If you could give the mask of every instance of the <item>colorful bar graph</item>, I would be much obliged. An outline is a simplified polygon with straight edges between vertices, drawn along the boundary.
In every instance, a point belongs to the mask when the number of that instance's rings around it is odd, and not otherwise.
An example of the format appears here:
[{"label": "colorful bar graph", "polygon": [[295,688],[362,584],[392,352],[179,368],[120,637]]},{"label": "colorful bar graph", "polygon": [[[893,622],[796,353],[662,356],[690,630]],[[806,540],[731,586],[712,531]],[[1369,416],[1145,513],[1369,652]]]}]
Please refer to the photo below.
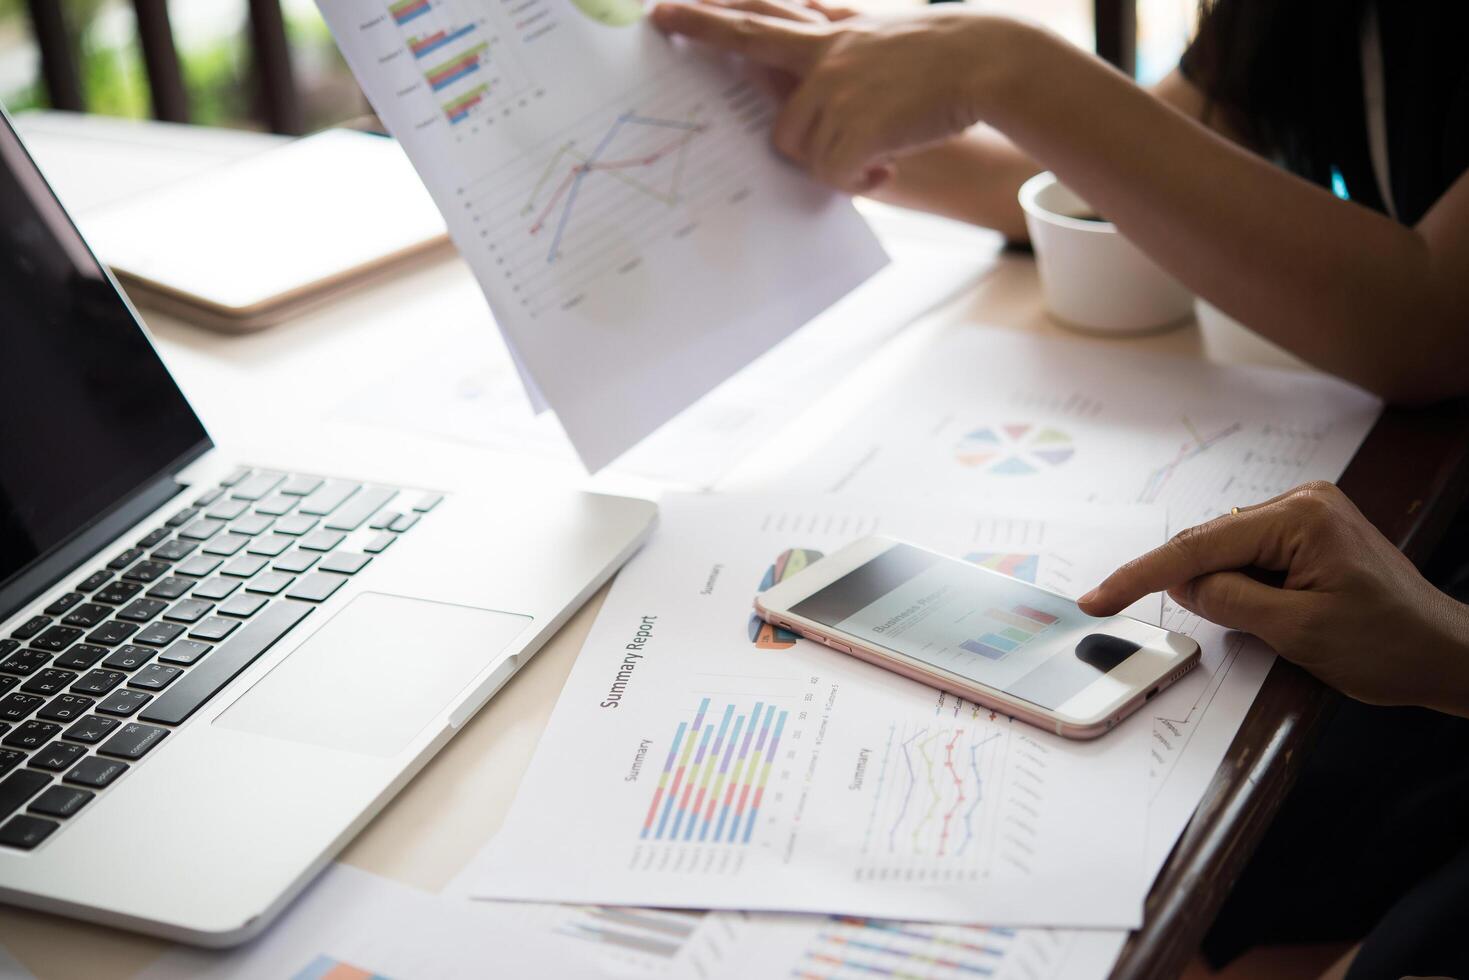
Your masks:
[{"label": "colorful bar graph", "polygon": [[323,954],[316,957],[304,968],[293,976],[292,980],[389,980],[382,975],[335,959]]},{"label": "colorful bar graph", "polygon": [[390,14],[398,25],[403,25],[429,12],[431,8],[430,0],[398,0],[388,6]]},{"label": "colorful bar graph", "polygon": [[432,90],[436,92],[445,88],[479,70],[484,56],[488,49],[488,44],[483,42],[424,72]]},{"label": "colorful bar graph", "polygon": [[468,118],[473,108],[483,102],[488,92],[488,86],[480,85],[458,97],[444,106],[444,110],[448,119],[451,124],[456,124]]},{"label": "colorful bar graph", "polygon": [[736,704],[724,704],[717,726],[711,715],[711,699],[703,698],[692,722],[679,722],[639,832],[641,839],[734,844],[749,844],[778,751],[788,712],[757,701],[749,711],[741,711]]},{"label": "colorful bar graph", "polygon": [[977,638],[961,642],[959,646],[966,651],[977,654],[991,660],[999,660],[1030,641],[1033,637],[1058,621],[1058,617],[1024,605],[1015,605],[1006,610],[992,608],[985,611],[984,617],[993,623],[995,628]]},{"label": "colorful bar graph", "polygon": [[418,36],[410,37],[407,43],[410,50],[416,58],[422,58],[470,34],[476,29],[476,25],[470,24],[452,31],[440,30],[426,36]]}]

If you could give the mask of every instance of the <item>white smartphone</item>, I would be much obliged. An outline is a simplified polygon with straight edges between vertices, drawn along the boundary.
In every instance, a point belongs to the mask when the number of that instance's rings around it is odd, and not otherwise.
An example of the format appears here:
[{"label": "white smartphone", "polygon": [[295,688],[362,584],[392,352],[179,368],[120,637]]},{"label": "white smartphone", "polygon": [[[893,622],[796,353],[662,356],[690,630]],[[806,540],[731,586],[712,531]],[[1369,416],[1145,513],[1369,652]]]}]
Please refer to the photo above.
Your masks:
[{"label": "white smartphone", "polygon": [[759,616],[771,624],[1069,738],[1096,738],[1198,664],[1201,649],[1193,639],[1123,615],[1099,620],[1086,614],[1070,599],[990,570],[884,537],[867,537],[823,559],[758,595],[754,605]]}]

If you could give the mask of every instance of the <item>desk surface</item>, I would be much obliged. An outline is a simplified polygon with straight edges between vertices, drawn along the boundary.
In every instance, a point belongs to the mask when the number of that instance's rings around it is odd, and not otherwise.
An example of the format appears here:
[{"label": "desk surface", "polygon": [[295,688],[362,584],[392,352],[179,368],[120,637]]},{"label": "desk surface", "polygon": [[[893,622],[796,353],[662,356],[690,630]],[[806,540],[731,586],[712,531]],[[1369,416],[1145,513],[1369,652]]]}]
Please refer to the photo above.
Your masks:
[{"label": "desk surface", "polygon": [[[615,474],[589,479],[564,460],[519,457],[349,422],[334,410],[371,380],[388,376],[405,350],[427,349],[447,338],[445,323],[476,318],[491,329],[482,299],[463,263],[448,259],[374,285],[287,324],[248,337],[210,334],[169,316],[145,314],[163,355],[218,443],[279,459],[281,449],[364,458],[367,452],[410,452],[427,480],[439,485],[471,485],[512,466],[525,479],[575,480],[593,488],[655,497],[665,486]],[[460,733],[340,856],[348,864],[431,891],[440,891],[498,828],[602,598],[599,593]],[[1268,822],[1313,726],[1330,702],[1319,684],[1278,663],[1193,821],[1152,891],[1145,925],[1128,945],[1118,975],[1176,976]],[[276,137],[36,113],[17,122],[65,203],[84,220],[87,211],[199,170],[270,148]],[[1430,546],[1444,516],[1463,494],[1464,418],[1441,412],[1386,417],[1343,482],[1375,521],[1412,552]],[[10,909],[0,919],[0,943],[39,976],[127,976],[146,965],[166,947],[161,941],[37,913]],[[970,240],[994,255],[994,269],[970,291],[931,316],[937,322],[973,322],[1041,334],[1061,333],[1044,313],[1032,261],[999,252],[997,239],[976,235]],[[1301,366],[1288,355],[1239,330],[1187,328],[1125,344],[1227,362]],[[874,222],[884,235],[924,234],[929,226],[874,207]]]}]

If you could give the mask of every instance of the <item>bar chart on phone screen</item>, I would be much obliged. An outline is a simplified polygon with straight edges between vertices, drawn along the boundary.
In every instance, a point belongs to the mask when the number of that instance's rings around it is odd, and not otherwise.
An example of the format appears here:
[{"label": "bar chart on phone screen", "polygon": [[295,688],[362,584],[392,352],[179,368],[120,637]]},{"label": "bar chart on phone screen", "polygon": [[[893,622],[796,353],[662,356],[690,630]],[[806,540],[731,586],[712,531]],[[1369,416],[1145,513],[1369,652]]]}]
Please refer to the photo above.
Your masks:
[{"label": "bar chart on phone screen", "polygon": [[754,156],[766,154],[762,141],[750,139],[752,131],[764,128],[769,108],[753,86],[738,83],[717,94],[694,92],[658,81],[613,100],[512,161],[464,185],[460,200],[493,257],[494,271],[522,311],[533,317],[552,309],[570,309],[585,299],[600,277],[635,278],[650,244],[682,241],[693,247],[703,214],[738,207],[751,193],[749,178]]}]

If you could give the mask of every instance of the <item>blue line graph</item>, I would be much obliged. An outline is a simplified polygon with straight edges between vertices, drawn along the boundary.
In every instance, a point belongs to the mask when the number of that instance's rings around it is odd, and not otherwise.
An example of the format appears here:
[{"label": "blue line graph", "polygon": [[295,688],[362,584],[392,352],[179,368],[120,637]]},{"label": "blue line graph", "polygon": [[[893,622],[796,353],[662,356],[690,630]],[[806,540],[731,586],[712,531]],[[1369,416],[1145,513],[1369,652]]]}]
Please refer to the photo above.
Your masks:
[{"label": "blue line graph", "polygon": [[889,832],[889,851],[896,851],[895,841],[897,830],[906,815],[908,807],[911,801],[914,787],[916,783],[916,776],[909,748],[912,742],[928,731],[924,728],[903,743],[902,748],[909,780],[900,810]]},{"label": "blue line graph", "polygon": [[957,853],[962,855],[969,844],[974,839],[973,822],[973,816],[984,798],[983,791],[983,780],[979,771],[978,762],[978,749],[1000,737],[999,733],[995,733],[970,747],[970,769],[975,782],[975,796],[973,802],[964,813],[965,837],[958,849]]}]

